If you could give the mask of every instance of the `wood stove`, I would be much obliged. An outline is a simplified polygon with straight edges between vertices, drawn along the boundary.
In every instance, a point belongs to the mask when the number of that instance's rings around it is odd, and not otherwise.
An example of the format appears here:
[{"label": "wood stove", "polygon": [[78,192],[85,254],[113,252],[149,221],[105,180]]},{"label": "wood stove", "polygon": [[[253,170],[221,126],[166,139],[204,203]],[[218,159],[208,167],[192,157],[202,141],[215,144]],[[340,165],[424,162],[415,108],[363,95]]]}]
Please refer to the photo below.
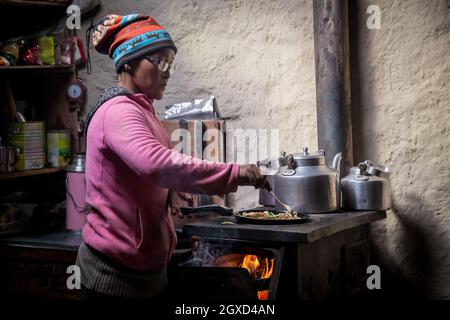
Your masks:
[{"label": "wood stove", "polygon": [[311,215],[309,222],[297,225],[254,225],[237,223],[233,216],[218,216],[202,221],[186,224],[183,228],[182,236],[190,237],[191,248],[178,249],[171,264],[170,273],[172,292],[177,299],[201,301],[248,300],[288,300],[319,299],[357,295],[364,291],[367,277],[366,269],[369,264],[369,233],[370,223],[387,217],[385,211],[359,211]]},{"label": "wood stove", "polygon": [[[279,245],[260,242],[229,239],[205,238],[194,237],[192,250],[176,255],[172,264],[174,268],[172,281],[178,285],[174,293],[182,293],[189,292],[189,298],[196,300],[213,298],[219,300],[233,299],[256,300],[271,300],[276,298],[278,289],[278,283],[284,256],[284,247]],[[184,298],[183,293],[178,298]]]}]

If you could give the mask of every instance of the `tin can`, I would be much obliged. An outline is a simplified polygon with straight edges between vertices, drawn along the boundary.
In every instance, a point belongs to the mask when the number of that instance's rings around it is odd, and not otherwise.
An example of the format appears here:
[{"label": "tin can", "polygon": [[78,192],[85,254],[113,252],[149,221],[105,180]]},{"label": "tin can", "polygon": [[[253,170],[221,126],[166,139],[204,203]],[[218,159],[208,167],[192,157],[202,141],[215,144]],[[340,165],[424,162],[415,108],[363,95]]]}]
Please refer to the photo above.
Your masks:
[{"label": "tin can", "polygon": [[9,145],[19,149],[20,153],[15,168],[16,170],[20,171],[38,169],[45,167],[45,127],[44,122],[34,121],[29,122],[17,123],[11,123],[8,127],[8,134],[7,139]]},{"label": "tin can", "polygon": [[70,131],[66,130],[52,130],[47,132],[47,152],[48,162],[49,166],[54,167],[65,167],[69,164],[70,160],[71,152],[71,139]]}]

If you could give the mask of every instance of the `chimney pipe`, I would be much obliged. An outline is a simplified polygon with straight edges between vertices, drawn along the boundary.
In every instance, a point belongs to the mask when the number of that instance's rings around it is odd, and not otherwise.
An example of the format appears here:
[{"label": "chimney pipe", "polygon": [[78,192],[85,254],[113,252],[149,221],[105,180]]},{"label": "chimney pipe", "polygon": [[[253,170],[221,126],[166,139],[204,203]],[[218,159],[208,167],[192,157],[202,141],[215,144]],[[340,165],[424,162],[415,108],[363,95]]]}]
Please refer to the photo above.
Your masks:
[{"label": "chimney pipe", "polygon": [[343,159],[341,169],[341,176],[353,165],[350,84],[349,51],[348,24],[348,0],[313,0],[314,40],[316,82],[316,99],[318,142],[319,149],[325,149],[327,162],[330,165],[335,153],[342,152]]}]

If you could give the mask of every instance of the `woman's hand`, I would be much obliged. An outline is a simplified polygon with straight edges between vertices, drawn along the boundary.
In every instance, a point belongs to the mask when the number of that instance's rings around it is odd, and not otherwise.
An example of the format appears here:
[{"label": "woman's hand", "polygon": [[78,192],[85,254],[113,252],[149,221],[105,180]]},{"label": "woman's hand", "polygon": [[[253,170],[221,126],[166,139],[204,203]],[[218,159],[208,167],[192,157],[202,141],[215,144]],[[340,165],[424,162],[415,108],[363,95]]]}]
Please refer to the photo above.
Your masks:
[{"label": "woman's hand", "polygon": [[177,215],[182,216],[180,209],[182,207],[192,207],[194,204],[194,198],[191,194],[182,192],[178,192],[170,190],[169,192],[169,196],[168,200],[169,200],[170,211],[172,215]]},{"label": "woman's hand", "polygon": [[247,165],[240,165],[239,174],[238,185],[243,186],[253,186],[257,189],[261,188],[265,188],[271,190],[270,184],[266,181],[266,176],[261,174],[257,166],[253,164]]}]

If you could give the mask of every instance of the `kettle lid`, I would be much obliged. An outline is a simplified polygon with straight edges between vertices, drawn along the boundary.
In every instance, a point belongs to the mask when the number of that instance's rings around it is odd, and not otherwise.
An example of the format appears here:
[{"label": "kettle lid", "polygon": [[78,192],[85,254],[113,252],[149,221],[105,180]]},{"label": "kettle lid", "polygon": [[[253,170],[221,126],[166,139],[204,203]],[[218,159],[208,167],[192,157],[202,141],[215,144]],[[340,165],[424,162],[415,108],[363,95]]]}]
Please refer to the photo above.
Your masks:
[{"label": "kettle lid", "polygon": [[373,162],[369,160],[365,160],[364,162],[359,163],[357,167],[353,167],[350,169],[350,173],[354,175],[366,175],[377,176],[381,178],[388,178],[389,176],[392,172],[391,168],[378,165],[374,164]]},{"label": "kettle lid", "polygon": [[67,168],[66,171],[69,172],[85,172],[85,154],[76,154],[72,156],[72,160],[70,164]]},{"label": "kettle lid", "polygon": [[293,160],[295,162],[296,166],[312,166],[325,165],[326,163],[325,152],[322,150],[320,150],[315,153],[310,153],[308,147],[304,147],[303,149],[303,153],[296,153],[292,154]]}]

